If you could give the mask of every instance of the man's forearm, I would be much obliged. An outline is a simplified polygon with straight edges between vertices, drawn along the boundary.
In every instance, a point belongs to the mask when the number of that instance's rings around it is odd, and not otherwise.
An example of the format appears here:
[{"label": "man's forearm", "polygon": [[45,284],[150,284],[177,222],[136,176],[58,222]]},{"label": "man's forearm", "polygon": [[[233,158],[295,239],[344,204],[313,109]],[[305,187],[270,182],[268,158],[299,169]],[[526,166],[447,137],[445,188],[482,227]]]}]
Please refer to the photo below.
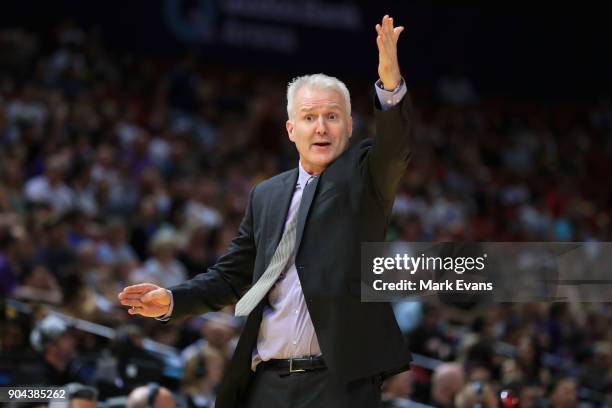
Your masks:
[{"label": "man's forearm", "polygon": [[407,92],[395,106],[384,110],[376,97],[375,104],[376,140],[368,156],[368,169],[372,176],[372,180],[382,199],[386,201],[393,200],[401,178],[404,174],[410,158],[411,149],[412,109],[411,100]]},{"label": "man's forearm", "polygon": [[255,187],[250,193],[247,209],[236,236],[231,242],[226,253],[220,257],[216,264],[203,273],[179,285],[169,288],[172,293],[172,307],[171,316],[165,315],[173,319],[180,319],[189,315],[194,315],[217,310],[237,302],[239,298],[251,286],[256,252],[253,228],[253,219],[252,206]]},{"label": "man's forearm", "polygon": [[195,315],[217,310],[237,302],[239,295],[231,285],[215,270],[211,269],[205,273],[198,275],[192,279],[179,285],[169,288],[172,293],[173,302],[172,319],[180,319],[191,315]]}]

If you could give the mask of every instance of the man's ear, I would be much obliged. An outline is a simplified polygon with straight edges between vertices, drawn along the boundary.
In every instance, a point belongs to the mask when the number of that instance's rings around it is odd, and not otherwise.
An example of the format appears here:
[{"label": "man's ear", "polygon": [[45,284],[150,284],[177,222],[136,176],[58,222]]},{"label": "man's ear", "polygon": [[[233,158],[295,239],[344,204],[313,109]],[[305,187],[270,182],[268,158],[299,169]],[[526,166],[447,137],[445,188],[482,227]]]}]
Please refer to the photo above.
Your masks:
[{"label": "man's ear", "polygon": [[348,137],[350,138],[352,137],[353,129],[353,123],[352,116],[349,116],[348,121]]},{"label": "man's ear", "polygon": [[295,143],[294,136],[294,125],[293,123],[290,119],[286,121],[286,127],[289,139],[293,142]]}]

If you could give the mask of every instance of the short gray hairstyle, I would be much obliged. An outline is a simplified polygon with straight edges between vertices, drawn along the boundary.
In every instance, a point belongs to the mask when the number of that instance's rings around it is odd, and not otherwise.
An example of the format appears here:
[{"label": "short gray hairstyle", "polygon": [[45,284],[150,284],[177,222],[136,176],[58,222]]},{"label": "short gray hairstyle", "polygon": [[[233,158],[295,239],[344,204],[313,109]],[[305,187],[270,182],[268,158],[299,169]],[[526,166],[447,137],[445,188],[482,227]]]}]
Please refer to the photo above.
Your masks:
[{"label": "short gray hairstyle", "polygon": [[344,99],[348,115],[351,116],[351,109],[350,94],[345,84],[337,78],[320,73],[314,74],[297,77],[290,81],[287,88],[287,111],[289,119],[293,119],[294,99],[298,90],[305,86],[311,89],[327,89],[336,90]]}]

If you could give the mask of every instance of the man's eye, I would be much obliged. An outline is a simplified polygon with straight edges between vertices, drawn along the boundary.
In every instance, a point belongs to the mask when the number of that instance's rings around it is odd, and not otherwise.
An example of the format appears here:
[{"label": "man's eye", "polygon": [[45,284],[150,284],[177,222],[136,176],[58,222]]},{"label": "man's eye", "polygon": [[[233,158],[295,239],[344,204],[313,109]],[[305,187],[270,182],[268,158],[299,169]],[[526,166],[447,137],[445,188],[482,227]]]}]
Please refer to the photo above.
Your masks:
[{"label": "man's eye", "polygon": [[306,117],[305,115],[305,120],[308,121],[312,121],[313,118],[312,115],[307,115]]},{"label": "man's eye", "polygon": [[335,113],[331,113],[330,115],[329,113],[329,119],[333,120],[337,119],[337,115]]}]

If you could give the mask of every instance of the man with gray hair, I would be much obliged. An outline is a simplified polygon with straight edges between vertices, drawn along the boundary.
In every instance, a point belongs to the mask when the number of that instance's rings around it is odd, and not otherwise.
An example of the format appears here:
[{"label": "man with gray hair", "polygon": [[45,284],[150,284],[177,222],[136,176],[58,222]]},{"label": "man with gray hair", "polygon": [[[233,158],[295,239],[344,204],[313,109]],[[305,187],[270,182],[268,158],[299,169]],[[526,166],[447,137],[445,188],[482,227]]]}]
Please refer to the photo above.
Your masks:
[{"label": "man with gray hair", "polygon": [[122,304],[130,307],[129,314],[174,321],[183,317],[215,310],[236,303],[235,315],[248,317],[216,401],[216,407],[279,408],[360,408],[380,406],[382,380],[389,376],[408,369],[411,357],[388,303],[361,303],[360,254],[361,242],[384,241],[395,194],[409,162],[412,115],[410,102],[397,60],[397,41],[404,27],[394,27],[392,17],[385,16],[376,27],[379,58],[375,100],[376,138],[349,145],[353,127],[349,93],[344,84],[335,78],[320,74],[298,77],[288,85],[286,131],[299,152],[299,167],[263,181],[252,190],[243,221],[226,254],[209,270],[182,284],[167,289],[148,283],[127,287],[118,295]]}]

